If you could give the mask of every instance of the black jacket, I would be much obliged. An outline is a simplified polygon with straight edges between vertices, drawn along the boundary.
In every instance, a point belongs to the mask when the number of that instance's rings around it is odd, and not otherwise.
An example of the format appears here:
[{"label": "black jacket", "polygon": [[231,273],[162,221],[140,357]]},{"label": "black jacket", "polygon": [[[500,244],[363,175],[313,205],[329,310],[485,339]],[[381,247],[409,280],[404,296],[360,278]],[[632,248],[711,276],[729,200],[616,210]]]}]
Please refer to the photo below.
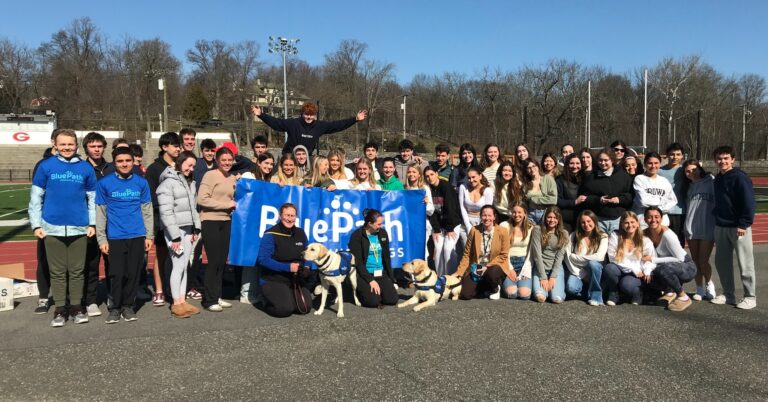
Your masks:
[{"label": "black jacket", "polygon": [[[362,226],[352,233],[348,246],[351,253],[355,257],[356,272],[359,278],[364,280],[369,283],[376,279],[366,270],[366,262],[368,257],[370,242],[365,231],[365,226]],[[382,229],[378,231],[378,236],[382,249],[382,263],[384,271],[384,275],[388,276],[394,284],[394,277],[391,265],[389,239],[386,230]]]},{"label": "black jacket", "polygon": [[303,118],[284,119],[273,117],[263,112],[259,117],[264,123],[273,129],[279,131],[286,132],[288,137],[282,151],[283,154],[292,152],[297,145],[303,145],[307,150],[308,155],[312,155],[320,136],[337,132],[342,131],[352,126],[356,123],[356,117],[335,121],[321,121],[317,120],[310,124],[306,124]]},{"label": "black jacket", "polygon": [[157,198],[156,191],[160,183],[159,179],[161,174],[166,168],[170,166],[164,159],[162,154],[147,168],[145,177],[149,185],[153,207],[153,209],[156,213],[156,217],[159,206]]},{"label": "black jacket", "polygon": [[433,203],[435,207],[435,212],[428,218],[432,227],[433,233],[438,233],[442,230],[453,231],[456,227],[462,223],[462,217],[458,199],[458,195],[455,189],[447,182],[440,180],[437,188],[430,186]]},{"label": "black jacket", "polygon": [[562,214],[564,224],[569,232],[572,232],[575,226],[578,215],[581,212],[583,203],[578,205],[575,203],[576,199],[579,195],[579,184],[568,181],[563,174],[556,178],[557,194],[558,194],[557,205],[560,209]]},{"label": "black jacket", "polygon": [[[614,166],[612,176],[603,176],[599,170],[595,170],[584,179],[578,194],[587,196],[584,207],[593,211],[598,217],[610,219],[615,219],[620,218],[622,214],[632,206],[634,195],[633,181],[632,177],[628,174],[619,166]],[[602,196],[619,197],[619,204],[603,204],[599,201]]]}]

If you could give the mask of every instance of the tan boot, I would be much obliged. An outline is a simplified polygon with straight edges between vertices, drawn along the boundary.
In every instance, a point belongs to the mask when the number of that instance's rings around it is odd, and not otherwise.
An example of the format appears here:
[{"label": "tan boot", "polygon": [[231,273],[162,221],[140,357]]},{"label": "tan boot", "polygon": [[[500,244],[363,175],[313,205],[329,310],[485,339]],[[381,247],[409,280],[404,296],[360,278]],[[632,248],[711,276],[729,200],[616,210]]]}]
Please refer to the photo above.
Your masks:
[{"label": "tan boot", "polygon": [[677,297],[677,295],[673,293],[671,294],[665,294],[657,299],[656,304],[662,306],[667,306],[671,304]]},{"label": "tan boot", "polygon": [[668,310],[672,311],[679,312],[683,311],[689,307],[692,303],[691,299],[689,298],[686,300],[681,300],[680,298],[676,298],[675,300],[671,302],[667,308]]},{"label": "tan boot", "polygon": [[185,304],[176,304],[172,305],[171,310],[173,316],[179,318],[187,318],[191,315],[187,310],[185,307]]},{"label": "tan boot", "polygon": [[199,309],[196,307],[187,302],[186,302],[183,304],[182,305],[185,309],[190,315],[195,315],[200,313],[200,309]]}]

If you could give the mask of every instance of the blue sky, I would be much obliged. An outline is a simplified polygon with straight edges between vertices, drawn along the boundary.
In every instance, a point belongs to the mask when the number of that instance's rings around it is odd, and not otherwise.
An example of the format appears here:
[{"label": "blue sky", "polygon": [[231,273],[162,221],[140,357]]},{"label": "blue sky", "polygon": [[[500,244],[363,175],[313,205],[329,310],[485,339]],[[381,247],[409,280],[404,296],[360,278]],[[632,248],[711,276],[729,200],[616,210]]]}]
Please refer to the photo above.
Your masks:
[{"label": "blue sky", "polygon": [[397,80],[406,84],[417,73],[440,74],[454,70],[472,76],[485,66],[514,70],[525,65],[540,65],[553,58],[562,58],[589,65],[599,64],[616,73],[623,73],[645,65],[654,66],[662,57],[676,57],[697,53],[723,74],[755,73],[768,78],[768,1],[608,1],[425,1],[421,0],[373,2],[332,1],[191,1],[135,0],[126,2],[69,0],[55,1],[42,0],[29,4],[26,10],[15,8],[0,26],[0,36],[32,46],[48,40],[53,32],[66,26],[75,18],[89,16],[108,38],[119,41],[125,34],[141,39],[158,37],[170,43],[175,54],[186,64],[184,53],[198,39],[221,39],[228,42],[255,40],[262,45],[261,60],[277,64],[279,59],[265,50],[269,35],[301,38],[299,56],[313,65],[322,64],[324,54],[334,51],[342,39],[356,39],[369,45],[368,57],[395,63]]}]

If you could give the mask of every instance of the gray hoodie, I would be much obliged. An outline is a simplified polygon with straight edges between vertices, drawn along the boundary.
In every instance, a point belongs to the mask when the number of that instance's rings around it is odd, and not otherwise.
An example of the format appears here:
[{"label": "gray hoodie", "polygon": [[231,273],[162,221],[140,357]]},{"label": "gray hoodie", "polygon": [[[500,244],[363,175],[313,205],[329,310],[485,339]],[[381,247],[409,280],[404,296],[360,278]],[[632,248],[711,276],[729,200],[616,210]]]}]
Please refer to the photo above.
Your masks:
[{"label": "gray hoodie", "polygon": [[192,226],[199,231],[201,228],[200,218],[197,211],[195,181],[188,182],[184,176],[171,167],[167,167],[161,174],[159,179],[160,183],[156,191],[158,200],[160,220],[160,227],[165,230],[167,237],[172,240],[181,238],[180,227],[188,226]]},{"label": "gray hoodie", "polygon": [[310,174],[312,165],[310,157],[306,147],[302,145],[298,145],[293,148],[293,153],[295,157],[296,150],[299,149],[303,150],[307,155],[307,160],[305,165],[297,165],[296,170],[297,168],[297,173],[299,177],[303,178]]}]

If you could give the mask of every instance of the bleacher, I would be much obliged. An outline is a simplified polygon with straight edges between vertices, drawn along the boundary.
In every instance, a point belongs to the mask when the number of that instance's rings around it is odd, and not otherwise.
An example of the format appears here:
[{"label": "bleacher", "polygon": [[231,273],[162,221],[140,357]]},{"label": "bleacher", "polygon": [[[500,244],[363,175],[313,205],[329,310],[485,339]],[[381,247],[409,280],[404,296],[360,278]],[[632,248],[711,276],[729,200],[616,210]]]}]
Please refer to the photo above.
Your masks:
[{"label": "bleacher", "polygon": [[41,158],[47,146],[43,145],[36,146],[32,145],[26,145],[22,146],[14,145],[0,145],[0,181],[31,181],[31,172],[35,165]]}]

